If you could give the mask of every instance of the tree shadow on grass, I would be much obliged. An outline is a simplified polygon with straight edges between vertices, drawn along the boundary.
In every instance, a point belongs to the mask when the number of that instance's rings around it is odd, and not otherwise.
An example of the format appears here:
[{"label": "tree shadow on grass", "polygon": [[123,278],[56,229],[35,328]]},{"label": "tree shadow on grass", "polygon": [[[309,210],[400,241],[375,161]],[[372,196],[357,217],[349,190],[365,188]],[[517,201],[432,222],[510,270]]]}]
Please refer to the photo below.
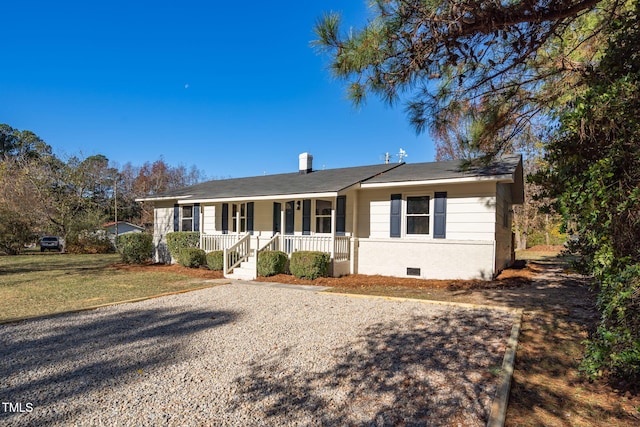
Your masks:
[{"label": "tree shadow on grass", "polygon": [[282,350],[268,359],[253,364],[248,375],[235,379],[240,391],[235,409],[250,406],[268,426],[284,422],[302,425],[458,425],[486,425],[497,384],[497,373],[500,369],[513,319],[511,314],[476,310],[456,310],[436,316],[415,316],[402,322],[386,322],[373,325],[349,343],[334,350],[332,360],[302,365],[291,364],[287,361],[298,356],[290,349]]},{"label": "tree shadow on grass", "polygon": [[[19,414],[0,411],[0,424],[4,423],[44,425],[71,420],[74,412],[78,411],[77,405],[67,405],[83,394],[96,389],[116,386],[132,381],[143,372],[192,357],[181,341],[175,341],[175,337],[185,337],[203,330],[217,327],[236,320],[239,315],[234,312],[226,311],[146,309],[132,306],[123,311],[101,310],[76,314],[64,315],[0,326],[0,399],[4,402],[32,403],[34,410],[32,414]],[[58,405],[55,412],[46,409]]]}]

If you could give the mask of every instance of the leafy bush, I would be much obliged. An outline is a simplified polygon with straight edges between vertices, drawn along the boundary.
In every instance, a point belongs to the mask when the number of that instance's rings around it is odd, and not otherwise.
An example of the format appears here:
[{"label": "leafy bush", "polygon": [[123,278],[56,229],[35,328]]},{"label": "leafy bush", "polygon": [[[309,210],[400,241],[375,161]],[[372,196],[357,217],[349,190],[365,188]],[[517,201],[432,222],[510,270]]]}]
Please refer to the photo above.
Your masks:
[{"label": "leafy bush", "polygon": [[278,274],[284,273],[288,259],[288,257],[286,253],[279,251],[264,251],[259,253],[257,264],[257,271],[259,276],[272,276]]},{"label": "leafy bush", "polygon": [[0,208],[0,251],[10,255],[18,254],[24,249],[25,245],[34,241],[36,236],[33,230],[33,221],[23,214],[4,208]]},{"label": "leafy bush", "polygon": [[178,260],[180,250],[184,248],[199,248],[200,232],[172,232],[167,234],[166,238],[167,240],[167,245],[169,252],[173,259]]},{"label": "leafy bush", "polygon": [[128,233],[117,236],[116,243],[117,249],[121,256],[122,262],[129,263],[141,264],[151,259],[153,251],[153,236],[149,233]]},{"label": "leafy bush", "polygon": [[[527,247],[533,247],[539,245],[546,245],[547,243],[545,234],[543,230],[534,230],[530,231],[527,237]],[[557,228],[553,228],[555,229],[550,230],[549,237],[549,245],[564,245],[567,240],[567,235],[560,232]]]},{"label": "leafy bush", "polygon": [[[214,270],[223,270],[224,251],[220,250],[221,251],[213,251],[206,254],[206,264],[209,269]],[[234,263],[234,262],[238,260],[239,256],[238,252],[234,251],[228,253],[229,261],[230,265]]]},{"label": "leafy bush", "polygon": [[72,239],[67,243],[65,245],[65,251],[72,254],[101,254],[114,253],[116,249],[110,239],[106,236],[94,235],[83,235]]},{"label": "leafy bush", "polygon": [[220,250],[218,251],[213,251],[206,254],[206,263],[207,267],[211,270],[223,270],[223,255],[224,251]]},{"label": "leafy bush", "polygon": [[308,279],[312,280],[318,277],[323,277],[327,275],[329,267],[330,258],[330,254],[322,252],[306,251],[292,252],[289,270],[293,275],[299,278]]},{"label": "leafy bush", "polygon": [[185,267],[194,268],[199,268],[199,267],[207,264],[206,254],[204,250],[197,248],[191,247],[187,247],[179,250],[179,252],[177,260],[179,264]]},{"label": "leafy bush", "polygon": [[636,382],[640,377],[640,264],[625,266],[615,275],[610,272],[601,276],[597,305],[601,315],[600,323],[596,331],[589,340],[585,341],[587,353],[581,364],[581,369],[588,375],[593,378],[600,376],[607,371],[618,377],[626,378]]}]

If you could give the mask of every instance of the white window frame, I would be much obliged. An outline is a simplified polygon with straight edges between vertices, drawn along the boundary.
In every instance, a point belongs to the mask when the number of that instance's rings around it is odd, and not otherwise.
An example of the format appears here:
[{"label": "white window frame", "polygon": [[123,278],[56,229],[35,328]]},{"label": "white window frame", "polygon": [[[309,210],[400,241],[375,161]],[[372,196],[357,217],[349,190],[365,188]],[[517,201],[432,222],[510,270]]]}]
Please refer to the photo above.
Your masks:
[{"label": "white window frame", "polygon": [[247,224],[247,203],[231,203],[231,215],[232,221],[231,232],[237,233],[236,213],[240,212],[240,233],[246,232]]},{"label": "white window frame", "polygon": [[[402,193],[402,224],[401,237],[409,239],[433,239],[434,192],[425,191],[425,192]],[[428,217],[429,230],[429,234],[411,234],[407,232],[408,220],[408,216],[414,216],[414,214],[408,214],[408,198],[412,198],[414,197],[429,197],[429,212],[426,216]]]},{"label": "white window frame", "polygon": [[[322,199],[314,199],[314,218],[315,234],[331,234],[331,224],[332,212],[334,208],[334,203],[332,200]],[[325,232],[318,231],[318,218],[329,218],[329,231]],[[329,202],[330,206],[328,214],[324,214],[318,215],[318,210],[317,203],[318,201]]]},{"label": "white window frame", "polygon": [[[184,231],[188,232],[193,231],[194,223],[194,212],[195,206],[193,205],[184,205],[180,206],[180,231]],[[191,222],[191,228],[189,229],[185,229],[184,226],[184,221],[186,220],[190,220]],[[185,216],[184,213],[185,208],[191,208],[191,216]]]}]

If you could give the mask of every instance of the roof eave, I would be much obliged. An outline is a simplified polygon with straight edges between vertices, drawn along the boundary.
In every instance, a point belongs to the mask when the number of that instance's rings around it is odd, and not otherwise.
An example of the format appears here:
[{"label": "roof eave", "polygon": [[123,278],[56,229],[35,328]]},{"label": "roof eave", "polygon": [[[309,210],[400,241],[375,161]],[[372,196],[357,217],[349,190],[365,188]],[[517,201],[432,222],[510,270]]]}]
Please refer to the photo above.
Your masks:
[{"label": "roof eave", "polygon": [[154,196],[138,198],[134,199],[134,201],[139,202],[145,202],[152,201],[150,202],[159,201],[164,201],[177,200],[192,197],[192,195],[184,195],[180,196]]},{"label": "roof eave", "polygon": [[419,180],[409,180],[386,182],[362,183],[360,187],[364,189],[375,188],[387,188],[394,187],[415,186],[434,185],[449,184],[466,183],[489,182],[503,182],[512,183],[514,182],[514,178],[513,174],[504,174],[500,175],[467,177],[449,178]]},{"label": "roof eave", "polygon": [[332,191],[328,192],[306,193],[278,194],[271,195],[249,196],[226,197],[212,198],[195,198],[186,200],[178,199],[178,204],[189,204],[198,203],[202,204],[207,203],[242,202],[253,201],[259,201],[300,199],[304,199],[328,197],[337,197],[340,193],[336,191]]}]

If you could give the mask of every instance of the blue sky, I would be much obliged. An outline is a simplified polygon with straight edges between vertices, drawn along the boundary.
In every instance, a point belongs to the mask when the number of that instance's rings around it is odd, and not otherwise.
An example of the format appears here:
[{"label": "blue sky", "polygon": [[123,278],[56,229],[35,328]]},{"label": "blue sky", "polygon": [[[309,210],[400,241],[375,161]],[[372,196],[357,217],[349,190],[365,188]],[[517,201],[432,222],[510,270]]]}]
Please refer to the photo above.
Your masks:
[{"label": "blue sky", "polygon": [[171,165],[195,166],[211,178],[247,176],[297,171],[299,152],[313,153],[315,169],[380,163],[384,152],[397,153],[401,147],[409,154],[408,162],[433,161],[434,146],[428,135],[415,135],[400,105],[393,110],[372,97],[358,111],[345,98],[344,84],[332,78],[327,68],[329,58],[319,55],[310,46],[315,21],[326,11],[342,11],[345,24],[359,26],[367,19],[366,0],[349,1],[319,0],[269,2],[152,1],[120,1],[99,2],[22,0],[4,3],[0,34],[4,63],[0,70],[0,122],[21,130],[32,130],[48,143],[59,156],[103,154],[119,166],[129,162],[135,165],[163,158]]}]

